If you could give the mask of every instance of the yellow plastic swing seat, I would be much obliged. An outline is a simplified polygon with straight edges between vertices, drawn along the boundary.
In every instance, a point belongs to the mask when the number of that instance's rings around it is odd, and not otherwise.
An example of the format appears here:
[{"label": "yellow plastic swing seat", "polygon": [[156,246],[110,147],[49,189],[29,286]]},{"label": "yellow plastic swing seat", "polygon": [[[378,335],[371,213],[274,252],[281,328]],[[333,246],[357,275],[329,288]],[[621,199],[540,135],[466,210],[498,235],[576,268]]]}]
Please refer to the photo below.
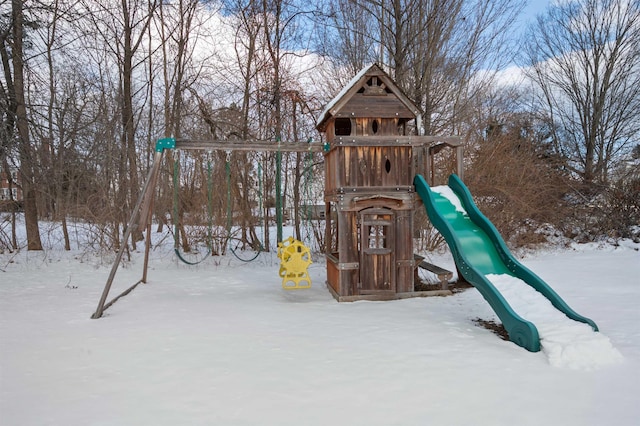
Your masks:
[{"label": "yellow plastic swing seat", "polygon": [[278,257],[281,261],[279,273],[283,280],[282,285],[283,289],[289,290],[298,289],[305,289],[311,287],[311,280],[308,271],[308,266],[312,263],[310,251],[303,243],[290,237],[278,244]]}]

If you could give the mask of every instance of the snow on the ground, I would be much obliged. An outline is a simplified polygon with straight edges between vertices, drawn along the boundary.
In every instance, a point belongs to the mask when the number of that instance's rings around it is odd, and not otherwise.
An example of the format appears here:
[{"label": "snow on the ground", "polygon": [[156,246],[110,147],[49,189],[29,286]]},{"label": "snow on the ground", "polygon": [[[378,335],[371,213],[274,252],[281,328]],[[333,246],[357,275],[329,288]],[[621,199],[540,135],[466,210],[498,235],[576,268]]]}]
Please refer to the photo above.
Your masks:
[{"label": "snow on the ground", "polygon": [[[624,358],[618,363],[587,370],[553,365],[543,352],[531,353],[474,324],[474,318],[493,319],[491,308],[474,288],[452,296],[379,302],[337,303],[324,285],[326,271],[323,259],[315,259],[310,268],[312,289],[292,291],[282,290],[276,253],[263,253],[255,262],[243,263],[232,257],[212,257],[194,268],[178,263],[170,250],[152,250],[148,281],[109,308],[102,319],[91,320],[109,273],[111,256],[98,257],[78,251],[68,253],[57,250],[0,255],[0,424],[7,426],[52,425],[431,425],[635,425],[640,417],[637,395],[640,391],[640,255],[638,244],[630,243],[622,247],[583,247],[532,254],[522,261],[542,278],[577,312],[593,319]],[[142,253],[138,253],[118,271],[111,297],[141,278]],[[429,261],[452,269],[451,255],[429,254]]]},{"label": "snow on the ground", "polygon": [[542,349],[547,355],[551,364],[555,366],[577,369],[589,369],[617,363],[622,360],[622,356],[618,350],[612,346],[610,339],[601,332],[595,332],[590,325],[572,320],[552,305],[550,301],[522,280],[506,274],[487,274],[487,279],[495,286],[515,312],[522,318],[533,323],[538,330]]}]

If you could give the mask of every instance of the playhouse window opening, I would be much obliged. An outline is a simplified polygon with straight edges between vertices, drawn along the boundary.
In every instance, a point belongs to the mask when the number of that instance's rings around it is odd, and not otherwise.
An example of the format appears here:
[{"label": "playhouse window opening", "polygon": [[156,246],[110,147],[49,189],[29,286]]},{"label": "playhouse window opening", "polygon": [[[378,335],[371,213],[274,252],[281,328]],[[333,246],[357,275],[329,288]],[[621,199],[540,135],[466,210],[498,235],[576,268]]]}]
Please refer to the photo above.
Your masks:
[{"label": "playhouse window opening", "polygon": [[369,242],[368,247],[372,249],[381,249],[386,248],[386,230],[384,225],[371,225],[369,231]]},{"label": "playhouse window opening", "polygon": [[335,135],[338,136],[347,136],[351,135],[352,128],[351,121],[349,118],[337,118],[335,121]]}]

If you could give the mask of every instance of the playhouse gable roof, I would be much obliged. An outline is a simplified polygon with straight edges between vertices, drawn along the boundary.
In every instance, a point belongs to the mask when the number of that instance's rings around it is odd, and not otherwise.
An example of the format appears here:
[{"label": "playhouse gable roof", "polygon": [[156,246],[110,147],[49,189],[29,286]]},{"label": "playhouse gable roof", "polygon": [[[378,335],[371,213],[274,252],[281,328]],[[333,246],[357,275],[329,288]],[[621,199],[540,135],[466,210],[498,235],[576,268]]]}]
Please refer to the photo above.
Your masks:
[{"label": "playhouse gable roof", "polygon": [[329,119],[341,117],[367,117],[374,118],[395,117],[409,119],[416,118],[420,113],[419,109],[402,91],[395,83],[392,78],[376,64],[372,64],[364,68],[352,78],[350,82],[342,89],[338,95],[329,102],[321,114],[317,122],[317,129],[323,132]]}]

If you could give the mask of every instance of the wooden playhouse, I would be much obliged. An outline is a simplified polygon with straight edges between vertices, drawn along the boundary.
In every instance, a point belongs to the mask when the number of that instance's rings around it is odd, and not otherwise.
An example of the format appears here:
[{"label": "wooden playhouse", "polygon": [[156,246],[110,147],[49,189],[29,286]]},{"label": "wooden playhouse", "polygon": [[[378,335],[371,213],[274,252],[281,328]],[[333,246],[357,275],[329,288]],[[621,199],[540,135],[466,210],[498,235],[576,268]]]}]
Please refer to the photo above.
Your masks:
[{"label": "wooden playhouse", "polygon": [[415,269],[422,259],[414,255],[413,243],[414,231],[414,211],[422,206],[414,191],[413,180],[416,172],[422,173],[433,185],[433,155],[446,146],[455,149],[457,174],[462,175],[462,145],[459,138],[412,135],[420,126],[421,112],[378,65],[374,64],[360,71],[350,82],[327,106],[318,120],[317,129],[325,135],[326,142],[325,163],[325,215],[327,222],[325,240],[327,264],[327,285],[338,301],[380,300],[448,293],[448,289],[431,292],[414,292]]}]

